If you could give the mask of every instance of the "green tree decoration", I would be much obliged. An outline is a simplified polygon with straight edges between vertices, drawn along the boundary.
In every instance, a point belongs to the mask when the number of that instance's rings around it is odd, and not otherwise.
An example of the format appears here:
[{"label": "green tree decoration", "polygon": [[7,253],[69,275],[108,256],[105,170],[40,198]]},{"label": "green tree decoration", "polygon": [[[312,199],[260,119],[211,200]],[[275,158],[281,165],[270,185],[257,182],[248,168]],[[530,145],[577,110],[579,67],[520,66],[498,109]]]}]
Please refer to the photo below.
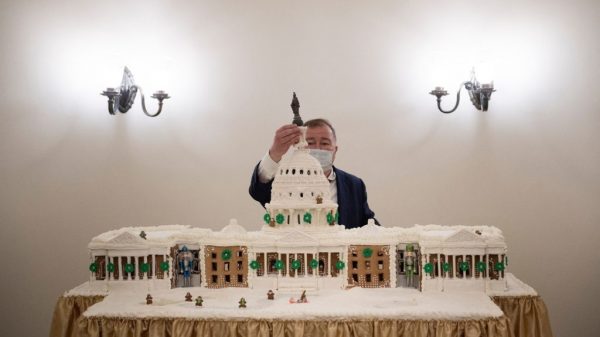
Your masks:
[{"label": "green tree decoration", "polygon": [[442,269],[444,272],[448,272],[450,271],[450,267],[451,267],[449,263],[443,263],[442,265]]},{"label": "green tree decoration", "polygon": [[271,220],[271,217],[269,213],[267,213],[263,216],[263,220],[264,220],[266,224],[269,224]]},{"label": "green tree decoration", "polygon": [[309,263],[309,264],[312,269],[316,269],[318,267],[319,263],[317,259],[312,259]]},{"label": "green tree decoration", "polygon": [[334,219],[335,224],[336,223],[338,223],[339,213],[336,211]]},{"label": "green tree decoration", "polygon": [[113,272],[115,271],[115,267],[114,263],[108,263],[107,268],[107,269],[109,272]]},{"label": "green tree decoration", "polygon": [[469,270],[469,263],[465,261],[464,261],[459,264],[459,269],[464,272]]},{"label": "green tree decoration", "polygon": [[140,266],[140,270],[144,273],[148,273],[149,271],[149,264],[147,263],[142,263]]},{"label": "green tree decoration", "polygon": [[505,268],[504,263],[500,262],[497,262],[495,265],[495,269],[498,271],[503,271]]},{"label": "green tree decoration", "polygon": [[133,273],[134,271],[134,265],[129,263],[125,265],[125,271],[128,273]]},{"label": "green tree decoration", "polygon": [[301,265],[300,261],[298,260],[293,260],[291,264],[292,269],[296,270],[300,269]]},{"label": "green tree decoration", "polygon": [[429,274],[432,274],[433,270],[433,264],[431,263],[426,263],[424,266],[424,271]]},{"label": "green tree decoration", "polygon": [[330,223],[330,224],[334,222],[334,218],[335,219],[333,214],[331,213],[327,213],[327,214],[326,218],[328,223]]},{"label": "green tree decoration", "polygon": [[303,217],[304,222],[305,222],[310,224],[312,220],[312,215],[308,212],[306,212]]},{"label": "green tree decoration", "polygon": [[336,264],[336,268],[337,270],[341,270],[345,268],[345,263],[342,261],[337,261]]},{"label": "green tree decoration", "polygon": [[259,262],[255,260],[254,260],[252,261],[251,261],[250,265],[251,269],[255,270],[259,268],[260,266]]},{"label": "green tree decoration", "polygon": [[160,267],[163,272],[166,271],[168,271],[169,267],[169,263],[167,261],[163,261],[162,263],[161,261]]},{"label": "green tree decoration", "polygon": [[486,269],[486,265],[483,261],[479,261],[477,264],[477,270],[480,272],[484,272]]},{"label": "green tree decoration", "polygon": [[221,254],[221,258],[224,260],[229,260],[231,258],[232,254],[231,250],[227,249],[224,249]]},{"label": "green tree decoration", "polygon": [[280,270],[283,269],[284,265],[283,261],[281,260],[276,260],[274,264],[274,266],[276,270]]},{"label": "green tree decoration", "polygon": [[363,249],[362,253],[365,258],[370,258],[372,256],[373,252],[372,248],[368,247]]},{"label": "green tree decoration", "polygon": [[97,263],[94,262],[89,265],[89,270],[92,272],[96,272],[98,267]]},{"label": "green tree decoration", "polygon": [[275,219],[278,224],[282,224],[284,222],[285,218],[283,214],[279,213],[278,215],[277,213],[276,219]]}]

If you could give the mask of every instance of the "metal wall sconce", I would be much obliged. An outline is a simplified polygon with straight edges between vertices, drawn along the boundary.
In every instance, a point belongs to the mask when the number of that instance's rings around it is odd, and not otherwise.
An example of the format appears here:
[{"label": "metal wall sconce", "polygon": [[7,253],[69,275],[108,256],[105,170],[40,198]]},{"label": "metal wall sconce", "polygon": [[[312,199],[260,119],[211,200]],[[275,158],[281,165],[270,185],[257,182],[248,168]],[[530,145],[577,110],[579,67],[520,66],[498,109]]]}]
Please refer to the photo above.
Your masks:
[{"label": "metal wall sconce", "polygon": [[159,104],[158,111],[153,114],[149,114],[146,109],[145,102],[145,97],[141,87],[135,84],[131,71],[125,66],[121,86],[118,88],[108,88],[100,94],[108,97],[108,109],[110,114],[114,115],[117,109],[122,113],[126,113],[133,105],[138,89],[141,95],[142,107],[144,113],[150,117],[156,117],[161,113],[164,99],[171,98],[166,92],[160,90],[154,93],[151,97],[157,99]]},{"label": "metal wall sconce", "polygon": [[460,92],[463,86],[468,92],[472,103],[478,110],[487,111],[488,109],[488,104],[492,94],[495,90],[492,82],[488,84],[480,84],[475,75],[474,69],[472,72],[471,79],[460,84],[457,94],[456,103],[453,109],[446,111],[441,108],[441,97],[449,94],[443,87],[437,87],[429,93],[436,96],[438,109],[443,113],[453,113],[457,108],[460,101]]}]

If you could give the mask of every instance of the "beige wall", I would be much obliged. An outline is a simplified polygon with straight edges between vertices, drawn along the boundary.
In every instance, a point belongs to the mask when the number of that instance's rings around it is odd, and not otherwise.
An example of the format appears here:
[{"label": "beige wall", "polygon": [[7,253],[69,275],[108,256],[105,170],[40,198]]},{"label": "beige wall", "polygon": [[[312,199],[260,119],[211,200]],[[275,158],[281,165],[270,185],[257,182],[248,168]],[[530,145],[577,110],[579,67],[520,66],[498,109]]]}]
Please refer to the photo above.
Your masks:
[{"label": "beige wall", "polygon": [[[298,93],[304,118],[326,116],[337,126],[339,139],[338,166],[362,177],[368,186],[370,203],[382,223],[389,226],[436,223],[440,224],[493,225],[503,229],[509,245],[510,270],[537,289],[548,304],[556,336],[589,336],[600,329],[594,310],[600,297],[599,209],[600,193],[599,108],[600,48],[596,34],[600,29],[600,4],[596,1],[393,1],[372,3],[340,1],[169,1],[117,2],[57,1],[0,2],[0,192],[1,303],[3,336],[46,336],[54,304],[60,293],[86,280],[88,261],[86,245],[94,235],[122,226],[178,223],[219,229],[233,216],[246,228],[258,230],[264,211],[246,194],[251,169],[268,148],[275,128],[291,120],[290,105],[292,89]],[[129,114],[109,117],[101,90],[119,83],[123,64],[130,67],[139,83],[150,93],[161,87],[173,95],[159,119],[142,115],[139,99]],[[441,83],[453,92],[460,81],[468,78],[471,62],[491,71],[497,90],[486,113],[476,111],[465,98],[458,111],[448,116],[438,112],[428,91]]]}]

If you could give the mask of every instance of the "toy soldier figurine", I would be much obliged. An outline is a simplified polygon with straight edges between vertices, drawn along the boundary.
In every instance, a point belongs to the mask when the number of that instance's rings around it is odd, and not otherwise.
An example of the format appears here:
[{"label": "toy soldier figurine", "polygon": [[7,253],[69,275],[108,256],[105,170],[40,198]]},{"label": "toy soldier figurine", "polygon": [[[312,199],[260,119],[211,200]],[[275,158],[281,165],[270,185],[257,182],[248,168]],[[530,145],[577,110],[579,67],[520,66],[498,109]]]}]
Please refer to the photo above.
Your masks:
[{"label": "toy soldier figurine", "polygon": [[292,102],[290,106],[291,106],[294,116],[292,123],[300,127],[304,124],[300,116],[299,111],[300,105],[295,92],[293,94],[293,98]]},{"label": "toy soldier figurine", "polygon": [[147,236],[145,232],[145,231],[142,230],[139,235],[141,238],[146,239],[146,235]]},{"label": "toy soldier figurine", "polygon": [[245,298],[242,297],[239,302],[239,308],[246,308],[246,303],[247,303],[245,299]]},{"label": "toy soldier figurine", "polygon": [[201,296],[198,296],[195,301],[195,305],[198,306],[202,307],[203,300]]},{"label": "toy soldier figurine", "polygon": [[191,275],[193,264],[194,257],[192,253],[188,249],[186,246],[183,246],[178,255],[179,271],[180,274],[183,274],[183,287],[191,287],[192,285]]},{"label": "toy soldier figurine", "polygon": [[274,300],[274,292],[271,290],[269,290],[267,294],[268,300]]},{"label": "toy soldier figurine", "polygon": [[415,260],[414,248],[412,244],[406,244],[405,258],[406,272],[407,286],[410,287],[414,287],[414,258]]},{"label": "toy soldier figurine", "polygon": [[192,294],[191,296],[190,292],[187,292],[186,296],[185,294],[185,301],[188,302],[192,302]]},{"label": "toy soldier figurine", "polygon": [[151,295],[149,294],[147,294],[146,300],[146,304],[149,305],[153,303],[153,299]]}]

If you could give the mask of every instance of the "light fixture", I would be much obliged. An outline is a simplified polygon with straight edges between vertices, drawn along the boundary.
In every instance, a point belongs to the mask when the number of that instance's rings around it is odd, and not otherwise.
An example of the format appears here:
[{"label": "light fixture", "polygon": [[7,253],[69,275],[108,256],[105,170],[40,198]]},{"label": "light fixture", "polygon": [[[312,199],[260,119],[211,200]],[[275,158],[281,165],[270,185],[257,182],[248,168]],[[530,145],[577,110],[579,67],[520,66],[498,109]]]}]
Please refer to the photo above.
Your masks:
[{"label": "light fixture", "polygon": [[108,88],[100,94],[108,97],[108,109],[110,114],[114,115],[117,109],[122,113],[126,113],[130,109],[134,102],[138,90],[140,91],[143,112],[150,117],[156,117],[161,113],[164,99],[171,98],[166,92],[160,90],[154,93],[151,97],[157,99],[159,104],[158,111],[153,114],[149,114],[146,109],[145,102],[145,97],[141,87],[135,84],[131,71],[125,66],[121,86],[118,88]]},{"label": "light fixture", "polygon": [[488,103],[492,94],[495,90],[492,82],[490,83],[481,84],[475,77],[475,72],[474,68],[471,75],[471,79],[460,84],[458,91],[455,105],[453,109],[446,111],[441,108],[441,97],[449,94],[443,87],[437,87],[429,93],[437,97],[437,105],[439,110],[444,113],[453,113],[457,108],[460,101],[460,92],[463,86],[468,92],[472,103],[478,110],[487,111],[488,109]]}]

